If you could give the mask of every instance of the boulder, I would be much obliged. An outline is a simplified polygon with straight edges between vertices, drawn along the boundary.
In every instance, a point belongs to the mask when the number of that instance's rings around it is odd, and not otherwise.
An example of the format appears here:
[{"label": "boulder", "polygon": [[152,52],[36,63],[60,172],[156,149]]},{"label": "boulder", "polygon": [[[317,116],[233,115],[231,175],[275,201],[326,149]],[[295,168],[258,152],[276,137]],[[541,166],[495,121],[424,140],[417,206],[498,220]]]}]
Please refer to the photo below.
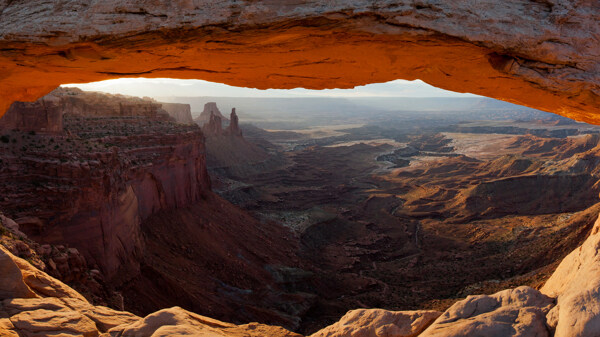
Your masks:
[{"label": "boulder", "polygon": [[302,337],[280,327],[252,323],[243,325],[226,323],[198,315],[176,307],[159,311],[142,318],[127,312],[118,311],[105,307],[92,305],[73,289],[32,266],[27,262],[11,254],[4,247],[0,246],[0,293],[4,298],[0,304],[0,337],[39,337],[43,336],[122,337],[132,336],[140,337],[177,336],[199,336],[250,337],[268,336],[277,337]]},{"label": "boulder", "polygon": [[19,266],[15,261],[16,257],[10,253],[7,249],[0,245],[0,300],[8,298],[27,298],[36,297],[36,295],[29,287],[26,282],[23,274]]}]

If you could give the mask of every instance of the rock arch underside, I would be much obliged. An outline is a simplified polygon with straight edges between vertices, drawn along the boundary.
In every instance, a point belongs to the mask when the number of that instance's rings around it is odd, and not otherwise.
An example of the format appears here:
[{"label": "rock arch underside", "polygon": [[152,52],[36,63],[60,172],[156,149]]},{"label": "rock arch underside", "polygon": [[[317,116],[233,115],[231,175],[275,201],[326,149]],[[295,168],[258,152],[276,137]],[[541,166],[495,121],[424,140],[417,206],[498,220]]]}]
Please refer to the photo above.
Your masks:
[{"label": "rock arch underside", "polygon": [[[162,77],[205,80],[260,89],[305,87],[311,89],[344,88],[399,79],[419,79],[443,89],[479,94],[547,111],[589,123],[600,124],[600,5],[597,0],[444,0],[379,1],[205,0],[141,0],[109,1],[59,0],[0,0],[0,116],[16,101],[33,101],[65,83],[78,83],[125,77]],[[600,336],[600,221],[596,222],[586,242],[566,257],[540,291],[525,286],[460,300],[444,312],[412,311],[356,310],[312,336]],[[87,336],[161,336],[192,335],[227,336],[300,336],[282,328],[257,324],[235,325],[196,315],[175,306],[143,317],[90,304],[82,295],[0,246],[0,336],[24,336],[62,333]],[[14,222],[1,216],[0,221],[8,228]]]},{"label": "rock arch underside", "polygon": [[446,1],[233,1],[184,0],[174,1],[22,1],[2,0],[0,4],[0,110],[5,111],[14,100],[35,100],[63,83],[87,82],[122,77],[160,77],[201,79],[233,85],[260,88],[343,88],[398,79],[420,79],[440,88],[483,95],[556,113],[590,123],[597,123],[600,104],[600,52],[599,11],[597,1],[521,0],[506,1],[478,0]]}]

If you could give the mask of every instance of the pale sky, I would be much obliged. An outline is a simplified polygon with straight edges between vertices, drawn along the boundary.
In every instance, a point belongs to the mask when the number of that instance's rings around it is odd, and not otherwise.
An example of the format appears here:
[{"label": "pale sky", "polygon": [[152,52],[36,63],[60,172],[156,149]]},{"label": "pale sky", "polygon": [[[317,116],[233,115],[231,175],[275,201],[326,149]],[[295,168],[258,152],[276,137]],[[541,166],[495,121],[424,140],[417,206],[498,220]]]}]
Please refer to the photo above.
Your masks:
[{"label": "pale sky", "polygon": [[311,90],[300,88],[287,90],[281,89],[274,89],[262,90],[250,88],[237,87],[200,80],[182,80],[163,78],[125,78],[84,84],[67,84],[62,86],[77,87],[87,91],[96,91],[142,97],[146,96],[158,98],[171,96],[188,97],[208,96],[233,97],[475,97],[477,95],[457,93],[440,89],[429,85],[419,80],[411,81],[401,80],[355,87],[354,89],[339,89]]}]

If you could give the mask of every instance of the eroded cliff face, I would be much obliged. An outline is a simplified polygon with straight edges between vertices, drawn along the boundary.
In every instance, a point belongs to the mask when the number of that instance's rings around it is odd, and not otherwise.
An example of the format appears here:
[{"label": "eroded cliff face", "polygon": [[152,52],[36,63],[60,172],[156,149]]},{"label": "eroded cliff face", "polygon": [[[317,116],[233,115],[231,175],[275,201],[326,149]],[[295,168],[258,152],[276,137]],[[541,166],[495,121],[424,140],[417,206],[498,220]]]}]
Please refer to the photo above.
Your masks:
[{"label": "eroded cliff face", "polygon": [[[64,118],[64,134],[45,135],[5,130],[0,181],[4,195],[1,207],[20,224],[22,229],[35,240],[42,243],[63,244],[78,248],[87,258],[89,263],[102,271],[106,277],[118,283],[139,272],[138,262],[143,246],[140,228],[142,221],[158,211],[183,207],[199,202],[210,187],[205,160],[204,136],[197,126],[187,126],[171,122],[157,114],[160,104],[123,99],[111,105],[98,103],[83,94],[58,101],[56,109],[67,112]],[[43,99],[33,104],[43,106]]]},{"label": "eroded cliff face", "polygon": [[52,6],[34,1],[4,1],[0,3],[0,110],[5,111],[14,100],[34,100],[62,83],[85,82],[127,76],[195,78],[241,86],[261,88],[343,88],[398,79],[420,79],[441,88],[493,97],[557,113],[587,122],[598,123],[600,86],[599,10],[594,1],[581,0],[561,1],[514,0],[501,2],[472,0],[439,2],[435,1],[307,1],[300,3],[289,1],[224,1],[217,3],[199,0],[171,1],[136,0],[123,3],[71,1]]},{"label": "eroded cliff face", "polygon": [[191,113],[191,107],[189,104],[169,103],[160,103],[162,107],[176,122],[186,124],[190,124],[194,123]]},{"label": "eroded cliff face", "polygon": [[202,127],[207,123],[211,122],[213,115],[218,118],[222,121],[227,119],[222,114],[217,106],[216,102],[209,102],[204,105],[204,109],[200,114],[194,121]]},{"label": "eroded cliff face", "polygon": [[[0,208],[16,221],[10,226],[24,231],[33,247],[17,240],[3,241],[0,229],[0,242],[20,257],[41,259],[40,266],[49,273],[71,284],[96,301],[144,315],[166,307],[177,305],[196,312],[237,322],[261,321],[297,328],[301,316],[310,306],[313,296],[295,289],[295,282],[306,275],[296,254],[298,241],[289,230],[274,222],[263,223],[212,193],[207,168],[204,135],[198,125],[183,124],[172,120],[159,103],[152,100],[60,89],[39,100],[44,101],[52,97],[60,111],[62,132],[52,134],[6,129],[0,130],[0,188],[3,192]],[[28,105],[41,109],[45,106],[37,101]],[[189,115],[189,105],[181,105],[184,109]]]},{"label": "eroded cliff face", "polygon": [[0,120],[0,130],[12,130],[47,133],[59,133],[63,131],[62,118],[63,112],[58,100],[49,97],[47,98],[38,100],[34,102],[15,102]]}]

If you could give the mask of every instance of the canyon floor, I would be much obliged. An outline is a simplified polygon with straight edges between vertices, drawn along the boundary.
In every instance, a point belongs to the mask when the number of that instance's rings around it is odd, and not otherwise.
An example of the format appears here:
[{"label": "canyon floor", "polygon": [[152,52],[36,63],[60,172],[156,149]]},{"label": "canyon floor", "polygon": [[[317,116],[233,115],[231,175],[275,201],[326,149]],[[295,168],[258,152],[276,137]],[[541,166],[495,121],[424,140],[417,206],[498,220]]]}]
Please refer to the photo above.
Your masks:
[{"label": "canyon floor", "polygon": [[[396,117],[385,114],[370,116],[357,114],[350,118],[332,119],[322,126],[328,115],[315,117],[312,125],[298,129],[298,119],[281,118],[276,122],[278,129],[265,130],[242,124],[246,140],[262,148],[269,157],[252,159],[240,157],[240,162],[233,164],[215,157],[207,161],[215,192],[264,221],[275,221],[291,229],[300,242],[299,254],[313,274],[308,291],[316,294],[315,302],[302,318],[300,333],[310,333],[336,321],[351,308],[382,308],[398,310],[433,309],[443,311],[457,300],[471,294],[488,293],[519,285],[540,287],[562,259],[586,238],[600,209],[597,164],[600,159],[599,128],[525,109],[480,106],[476,120],[472,110],[421,113],[407,112]],[[311,116],[305,113],[299,120],[310,125]],[[206,150],[211,153],[211,139],[209,135]]]}]

